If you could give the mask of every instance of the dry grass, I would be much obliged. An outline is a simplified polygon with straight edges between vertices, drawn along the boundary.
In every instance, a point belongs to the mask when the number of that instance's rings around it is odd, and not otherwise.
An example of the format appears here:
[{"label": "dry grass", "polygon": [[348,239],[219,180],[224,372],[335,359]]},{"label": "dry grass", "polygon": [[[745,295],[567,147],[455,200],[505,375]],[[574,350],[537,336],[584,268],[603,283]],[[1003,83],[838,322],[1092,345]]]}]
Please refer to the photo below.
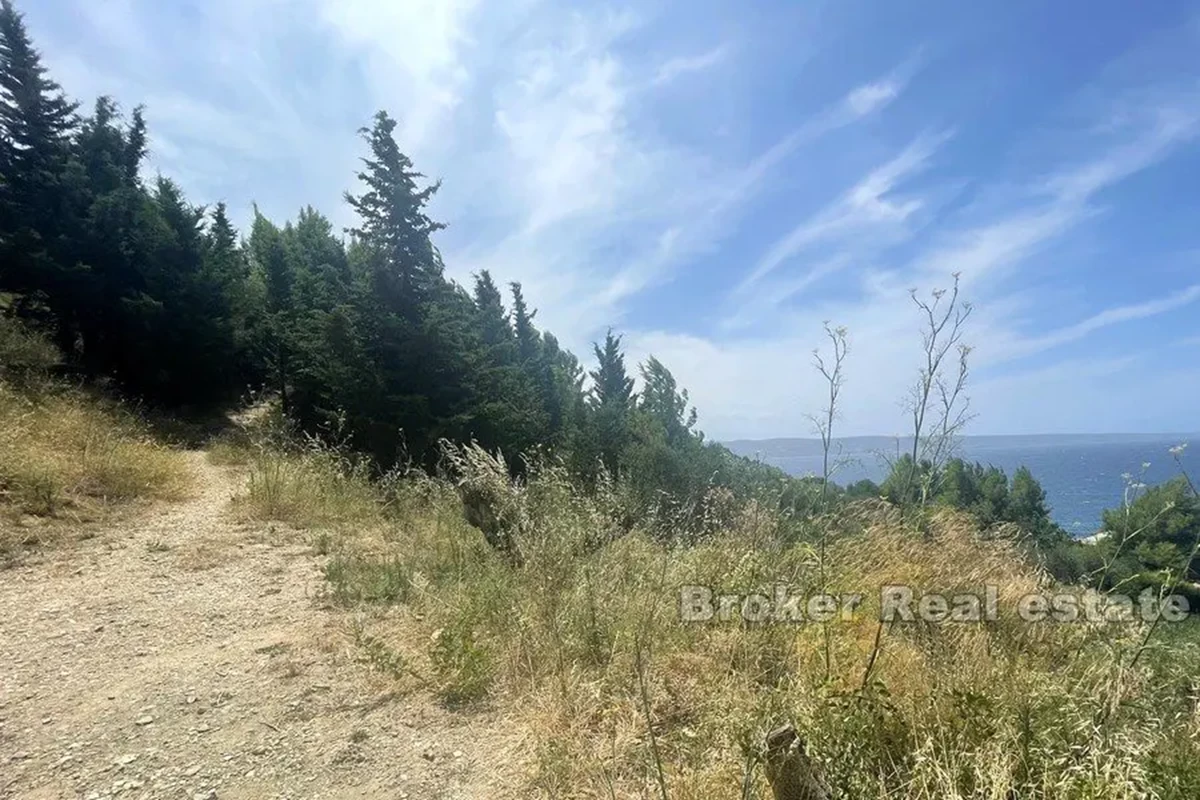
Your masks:
[{"label": "dry grass", "polygon": [[75,391],[43,383],[34,388],[17,388],[0,380],[0,514],[8,518],[9,544],[25,536],[28,529],[17,524],[25,517],[91,519],[114,505],[137,499],[179,499],[187,494],[192,478],[182,454],[156,441],[136,418],[122,408]]},{"label": "dry grass", "polygon": [[[300,456],[283,457],[259,482],[277,474],[308,488],[301,503],[298,488],[281,491],[291,502],[255,506],[295,515],[298,507],[324,521],[355,518],[329,497],[353,485],[351,507],[362,509],[373,490],[371,527],[343,526],[324,546],[332,554],[326,572],[334,597],[360,611],[355,633],[367,661],[399,682],[434,686],[448,705],[500,704],[523,715],[537,742],[531,797],[659,797],[656,749],[669,798],[770,797],[758,760],[763,733],[783,720],[796,723],[840,798],[940,798],[1192,798],[1200,795],[1200,681],[1193,673],[1200,652],[1194,626],[1165,626],[1147,654],[1132,665],[1146,628],[1140,624],[1028,624],[1012,613],[1017,596],[1053,587],[1007,541],[983,539],[967,518],[947,512],[915,522],[877,504],[853,507],[803,525],[804,537],[763,508],[745,507],[718,535],[688,547],[671,546],[641,532],[613,535],[611,497],[581,497],[553,465],[539,467],[523,486],[509,484],[503,465],[478,453],[457,462],[477,471],[466,478],[504,495],[523,562],[518,568],[491,549],[479,531],[466,524],[452,482],[416,475],[381,488],[345,472],[335,480]],[[696,584],[745,593],[770,590],[780,582],[799,592],[861,592],[869,598],[852,620],[820,624],[683,623],[679,616],[679,586]],[[876,597],[885,583],[953,593],[999,586],[1001,615],[995,623],[879,625]],[[372,615],[372,609],[397,604],[409,613]],[[831,544],[823,566],[816,541],[824,535]]]},{"label": "dry grass", "polygon": [[234,509],[243,519],[259,521],[279,521],[301,529],[330,529],[354,526],[369,527],[381,523],[383,507],[378,488],[369,479],[369,471],[365,462],[317,440],[298,437],[276,407],[263,411],[218,442],[209,452],[209,459],[217,464],[245,466],[249,472],[246,491],[234,499]]},{"label": "dry grass", "polygon": [[331,452],[315,450],[289,454],[263,449],[253,453],[248,460],[249,478],[246,492],[235,499],[235,509],[246,519],[282,521],[299,528],[324,528],[374,524],[380,520],[380,509],[375,490],[366,478],[366,470],[348,464]]}]

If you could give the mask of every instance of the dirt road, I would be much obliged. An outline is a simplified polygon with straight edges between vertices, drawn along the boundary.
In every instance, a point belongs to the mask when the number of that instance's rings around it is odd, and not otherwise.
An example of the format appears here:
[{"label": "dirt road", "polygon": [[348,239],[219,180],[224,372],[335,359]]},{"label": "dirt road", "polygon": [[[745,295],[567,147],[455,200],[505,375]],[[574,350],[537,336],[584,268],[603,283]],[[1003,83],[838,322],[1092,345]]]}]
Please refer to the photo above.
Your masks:
[{"label": "dirt road", "polygon": [[483,798],[520,796],[514,759],[523,742],[501,718],[485,712],[463,714],[446,711],[426,696],[391,694],[389,685],[359,662],[347,635],[347,615],[322,603],[319,562],[303,537],[267,526],[238,524],[227,511],[239,479],[231,470],[210,465],[199,452],[188,455],[199,478],[194,499],[134,514],[85,541],[54,550],[22,566],[0,572],[0,797],[367,798]]}]

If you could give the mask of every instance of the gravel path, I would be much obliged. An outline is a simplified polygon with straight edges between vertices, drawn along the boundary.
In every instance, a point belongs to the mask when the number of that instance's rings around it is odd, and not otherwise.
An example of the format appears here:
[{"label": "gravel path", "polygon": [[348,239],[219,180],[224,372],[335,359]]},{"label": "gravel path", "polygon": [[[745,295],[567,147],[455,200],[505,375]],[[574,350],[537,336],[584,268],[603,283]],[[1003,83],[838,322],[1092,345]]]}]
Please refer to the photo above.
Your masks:
[{"label": "gravel path", "polygon": [[484,798],[521,796],[514,759],[522,741],[501,718],[487,713],[454,714],[421,695],[393,696],[387,684],[356,662],[344,613],[322,607],[320,565],[303,538],[268,526],[239,525],[227,513],[228,501],[239,485],[236,472],[211,466],[199,452],[188,454],[199,478],[196,497],[183,503],[159,506],[76,544],[48,553],[40,561],[0,572],[0,797],[257,798],[289,797]]}]

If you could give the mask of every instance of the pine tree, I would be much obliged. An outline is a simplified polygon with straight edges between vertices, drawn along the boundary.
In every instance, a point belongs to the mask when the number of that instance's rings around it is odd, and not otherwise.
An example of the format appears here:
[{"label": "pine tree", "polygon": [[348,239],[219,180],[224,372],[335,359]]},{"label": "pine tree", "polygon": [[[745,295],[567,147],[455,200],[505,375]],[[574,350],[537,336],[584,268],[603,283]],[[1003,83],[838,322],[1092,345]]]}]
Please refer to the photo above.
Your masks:
[{"label": "pine tree", "polygon": [[634,400],[633,387],[634,381],[627,373],[624,361],[624,355],[620,348],[621,336],[615,335],[610,328],[606,335],[603,348],[598,344],[593,345],[594,354],[597,360],[597,369],[589,373],[593,381],[592,396],[594,404],[599,407],[617,407],[623,410],[630,409]]},{"label": "pine tree", "polygon": [[231,287],[243,280],[247,274],[247,266],[238,246],[236,230],[229,219],[226,204],[218,201],[212,212],[206,235],[206,270]]},{"label": "pine tree", "polygon": [[147,132],[143,106],[136,106],[133,111],[132,119],[126,139],[122,164],[124,168],[126,181],[130,184],[137,184],[140,166],[147,154]]},{"label": "pine tree", "polygon": [[529,364],[538,358],[541,348],[541,341],[539,333],[533,324],[533,320],[536,315],[536,311],[530,311],[523,296],[522,288],[520,282],[511,282],[510,287],[513,300],[511,323],[516,337],[519,355],[523,364]]},{"label": "pine tree", "polygon": [[1019,525],[1030,535],[1034,544],[1043,548],[1051,546],[1057,542],[1067,538],[1066,534],[1052,521],[1044,489],[1026,466],[1021,466],[1013,473],[1007,498],[1006,519]]},{"label": "pine tree", "polygon": [[292,376],[292,357],[294,344],[295,320],[292,291],[295,279],[295,272],[281,231],[255,208],[255,216],[248,245],[256,269],[265,287],[263,315],[259,333],[259,347],[273,387],[279,394],[281,403],[286,411],[290,410],[289,390]]},{"label": "pine tree", "polygon": [[630,441],[630,415],[634,408],[633,380],[626,372],[623,353],[620,347],[621,336],[614,335],[611,329],[607,332],[603,348],[598,344],[592,345],[597,362],[597,368],[589,373],[593,384],[589,395],[593,413],[588,417],[591,430],[588,437],[593,443],[584,447],[589,451],[594,448],[610,474],[615,476],[620,474],[621,460],[624,452]]},{"label": "pine tree", "polygon": [[432,220],[425,214],[425,208],[440,186],[437,182],[420,190],[416,182],[424,175],[415,171],[410,159],[401,152],[393,136],[396,123],[385,111],[379,111],[372,127],[360,129],[360,134],[370,147],[371,155],[362,159],[365,169],[356,175],[366,188],[359,197],[347,192],[344,197],[361,219],[359,227],[350,229],[350,233],[371,251],[377,291],[381,292],[392,309],[406,318],[415,319],[421,309],[421,304],[436,294],[443,267],[429,236],[445,226]]},{"label": "pine tree", "polygon": [[475,276],[474,299],[479,319],[480,333],[485,347],[489,349],[493,362],[508,363],[515,363],[515,346],[514,335],[499,291],[487,270],[482,270]]},{"label": "pine tree", "polygon": [[158,216],[137,175],[138,164],[128,165],[133,128],[123,126],[117,106],[109,97],[98,98],[91,116],[83,120],[73,143],[75,168],[69,172],[73,181],[71,193],[78,208],[78,218],[74,227],[72,263],[86,265],[86,270],[75,269],[75,276],[86,295],[70,315],[78,318],[83,348],[82,363],[91,375],[113,375],[127,384],[140,369],[129,357],[131,342],[144,335],[124,301],[145,292],[147,275],[153,273],[147,244],[155,238],[146,231],[153,227]]},{"label": "pine tree", "polygon": [[285,228],[285,241],[295,265],[295,279],[296,305],[304,312],[315,310],[327,312],[347,299],[351,281],[347,257],[343,243],[333,232],[333,226],[327,218],[309,205],[300,210],[295,225]]},{"label": "pine tree", "polygon": [[16,11],[10,0],[0,0],[0,130],[8,148],[12,171],[11,182],[28,190],[35,180],[57,179],[66,162],[70,134],[76,124],[76,104],[67,99],[60,86],[46,75],[39,52],[35,49],[24,25],[23,15]]},{"label": "pine tree", "polygon": [[6,265],[0,288],[26,295],[44,291],[56,326],[59,345],[68,354],[74,350],[77,324],[73,314],[85,294],[77,284],[78,276],[61,251],[71,243],[70,208],[66,180],[71,135],[76,127],[75,104],[67,99],[60,86],[48,77],[24,25],[23,17],[9,0],[0,0],[0,162],[4,170],[0,194],[0,261]]},{"label": "pine tree", "polygon": [[688,410],[688,394],[686,390],[679,391],[673,374],[656,358],[651,356],[640,367],[643,385],[639,407],[662,425],[669,442],[674,443],[687,436],[698,420],[695,408]]},{"label": "pine tree", "polygon": [[577,358],[571,353],[561,349],[556,338],[548,331],[542,334],[539,346],[539,356],[536,363],[537,379],[547,416],[548,431],[552,441],[564,446],[569,446],[570,441],[578,432],[584,420],[587,409],[584,387],[585,373]]}]

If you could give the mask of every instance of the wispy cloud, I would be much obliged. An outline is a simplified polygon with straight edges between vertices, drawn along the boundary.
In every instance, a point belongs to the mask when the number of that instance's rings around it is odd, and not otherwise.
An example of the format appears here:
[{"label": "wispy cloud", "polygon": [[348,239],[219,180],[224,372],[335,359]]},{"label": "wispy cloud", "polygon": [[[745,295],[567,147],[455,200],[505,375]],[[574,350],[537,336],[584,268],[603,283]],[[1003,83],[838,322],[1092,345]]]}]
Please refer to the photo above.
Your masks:
[{"label": "wispy cloud", "polygon": [[899,94],[902,88],[901,82],[893,77],[858,87],[845,98],[845,104],[851,113],[861,116],[873,112],[894,100]]},{"label": "wispy cloud", "polygon": [[[624,324],[633,359],[656,351],[691,390],[711,434],[807,434],[801,414],[820,405],[805,371],[824,318],[849,326],[855,344],[845,410],[847,432],[888,432],[899,418],[895,401],[911,376],[915,333],[908,288],[944,286],[956,271],[978,308],[971,324],[982,398],[990,413],[1029,424],[1040,403],[1012,400],[1006,414],[1003,394],[1021,392],[1055,405],[1055,420],[1070,420],[1071,397],[1045,399],[1037,383],[1069,375],[1091,388],[1128,369],[1153,325],[1177,323],[1199,299],[1200,288],[1179,271],[1152,267],[1196,246],[1161,216],[1186,212],[1190,184],[1174,179],[1175,205],[1156,211],[1155,225],[1173,244],[1147,243],[1141,280],[1106,292],[1126,254],[1081,263],[1132,217],[1148,214],[1145,195],[1130,206],[1128,186],[1147,188],[1155,167],[1194,150],[1200,131],[1200,73],[1190,58],[1199,28],[1152,37],[1116,70],[1072,55],[1072,71],[1042,83],[1007,51],[987,45],[929,60],[903,32],[857,30],[855,18],[815,15],[802,60],[767,7],[745,24],[695,18],[693,5],[677,0],[622,12],[589,2],[565,8],[545,0],[303,0],[210,0],[181,15],[152,0],[45,0],[24,5],[55,76],[85,102],[101,92],[149,106],[154,169],[179,178],[197,203],[226,199],[246,221],[252,200],[280,219],[307,202],[327,211],[338,226],[351,222],[340,193],[351,184],[361,146],[353,131],[381,107],[397,115],[402,147],[431,179],[444,179],[432,213],[450,225],[437,240],[453,278],[489,267],[499,281],[520,280],[544,324],[578,350],[608,323]],[[965,101],[985,91],[1028,112],[1000,121]],[[1106,330],[1131,332],[1129,349],[1090,351]],[[1023,79],[1020,97],[1011,97],[979,77],[998,73]],[[886,54],[915,53],[883,75],[872,71]],[[1063,91],[1086,68],[1097,68],[1093,84]],[[935,53],[950,31],[922,30]],[[710,103],[674,102],[711,86]],[[861,52],[834,50],[846,38],[862,39]],[[1090,291],[1060,305],[1058,298],[1085,283]],[[1176,325],[1171,342],[1196,338]]]},{"label": "wispy cloud", "polygon": [[660,65],[651,83],[656,86],[662,86],[670,83],[680,77],[692,73],[705,71],[724,62],[730,56],[731,48],[728,44],[720,44],[707,51],[694,55],[673,57]]},{"label": "wispy cloud", "polygon": [[370,95],[379,106],[405,111],[401,116],[403,136],[407,146],[419,149],[440,132],[440,128],[461,102],[471,76],[466,51],[473,45],[469,26],[479,4],[477,0],[408,0],[404,2],[382,2],[378,0],[316,0],[320,20],[336,35],[343,52],[360,62]]},{"label": "wispy cloud", "polygon": [[804,146],[851,125],[881,110],[897,96],[902,86],[888,79],[892,90],[886,98],[880,95],[874,103],[852,103],[850,99],[878,83],[857,87],[837,104],[814,115],[741,168],[733,171],[711,183],[705,195],[712,198],[697,212],[681,218],[678,224],[664,231],[654,249],[621,271],[610,284],[604,295],[612,303],[658,282],[676,266],[715,247],[740,220],[739,209],[753,197],[781,164]]},{"label": "wispy cloud", "polygon": [[818,241],[860,234],[864,228],[901,225],[923,205],[920,199],[895,197],[894,192],[901,183],[923,170],[938,147],[948,136],[943,135],[934,137],[920,137],[889,161],[873,170],[857,182],[830,205],[796,226],[771,246],[738,287],[738,292],[744,292],[808,247]]},{"label": "wispy cloud", "polygon": [[[920,207],[921,195],[904,196],[902,182],[935,163],[938,146],[912,144],[776,241],[752,267],[741,285],[742,302],[725,321],[721,338],[681,337],[661,330],[630,336],[640,353],[654,353],[689,370],[679,376],[701,409],[717,408],[702,421],[716,431],[754,436],[809,435],[797,410],[821,405],[802,356],[820,341],[819,319],[831,319],[850,328],[854,353],[848,368],[849,386],[843,410],[846,433],[894,433],[904,425],[897,402],[917,369],[918,330],[906,291],[948,285],[953,272],[962,274],[966,296],[978,304],[969,335],[975,351],[977,408],[990,416],[992,431],[1124,429],[1114,409],[1111,418],[1083,414],[1090,391],[1142,362],[1139,351],[1082,357],[1028,367],[1021,360],[1085,340],[1103,330],[1175,314],[1200,300],[1200,285],[1190,285],[1152,298],[1117,304],[1063,326],[1061,310],[1051,315],[1061,326],[1030,330],[1029,312],[1038,306],[1035,275],[1025,267],[1041,250],[1107,211],[1097,204],[1101,195],[1168,158],[1192,141],[1196,133],[1184,94],[1150,112],[1134,108],[1123,115],[1121,128],[1106,127],[1106,141],[1097,143],[1092,128],[1074,131],[1075,152],[1090,154],[1020,183],[1007,176],[998,205],[990,186],[974,187],[975,204],[960,205],[908,258],[884,258],[879,268],[853,270],[857,283],[834,300],[816,293],[778,318],[769,335],[736,335],[835,273],[855,269],[857,253],[885,254]],[[1137,398],[1124,392],[1108,406],[1130,415]],[[1057,388],[1052,412],[1044,386]],[[805,265],[799,273],[785,268],[794,260]],[[1196,375],[1182,375],[1183,384],[1195,385]],[[1011,361],[1015,371],[996,371]],[[954,215],[969,221],[955,226]]]},{"label": "wispy cloud", "polygon": [[1143,302],[1113,307],[1104,310],[1076,323],[1034,336],[1015,341],[1008,348],[1008,357],[1015,357],[1039,352],[1079,340],[1099,330],[1122,323],[1151,318],[1188,306],[1200,299],[1200,284],[1190,286],[1165,296]]}]

